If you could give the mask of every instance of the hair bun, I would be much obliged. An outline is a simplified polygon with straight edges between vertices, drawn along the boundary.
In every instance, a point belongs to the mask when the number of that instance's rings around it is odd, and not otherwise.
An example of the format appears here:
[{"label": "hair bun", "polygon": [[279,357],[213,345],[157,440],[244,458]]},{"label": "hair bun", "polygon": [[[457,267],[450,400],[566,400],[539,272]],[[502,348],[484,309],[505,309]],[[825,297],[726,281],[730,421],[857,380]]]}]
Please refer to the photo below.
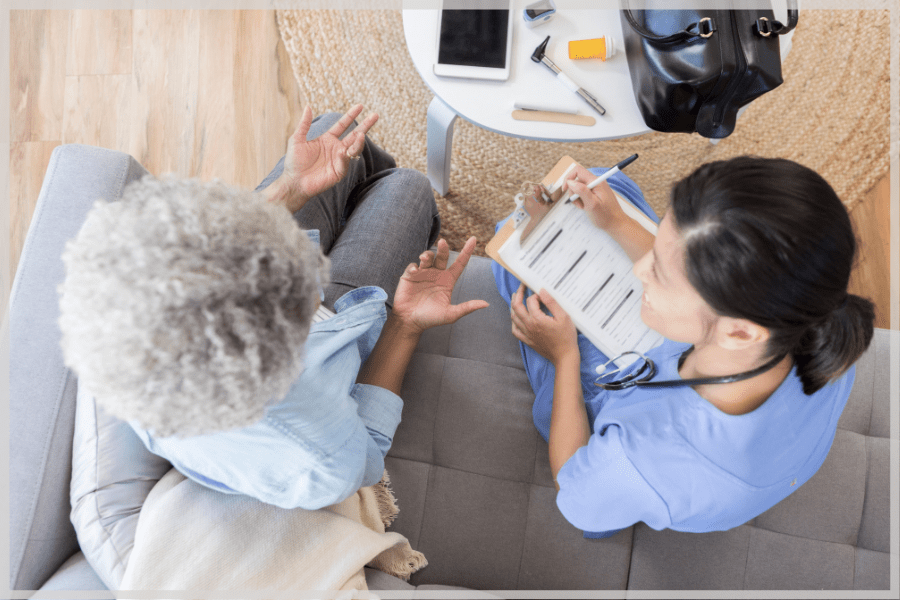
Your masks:
[{"label": "hair bun", "polygon": [[841,302],[833,311],[843,311],[848,307],[851,295],[850,293],[845,293]]},{"label": "hair bun", "polygon": [[874,306],[870,300],[851,294],[845,294],[840,304],[822,321],[810,327],[807,333],[793,353],[794,359],[806,393],[811,393],[824,385],[830,380],[844,373],[856,360],[868,346],[873,336]]}]

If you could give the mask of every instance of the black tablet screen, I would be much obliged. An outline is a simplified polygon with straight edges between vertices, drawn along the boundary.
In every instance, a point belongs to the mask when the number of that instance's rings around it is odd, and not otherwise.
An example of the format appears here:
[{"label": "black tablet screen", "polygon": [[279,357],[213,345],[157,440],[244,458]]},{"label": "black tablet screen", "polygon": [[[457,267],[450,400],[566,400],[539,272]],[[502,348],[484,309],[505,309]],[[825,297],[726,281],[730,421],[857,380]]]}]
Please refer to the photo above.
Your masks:
[{"label": "black tablet screen", "polygon": [[506,61],[506,50],[509,10],[443,10],[442,14],[438,58],[438,63],[457,65],[497,68],[504,68]]}]

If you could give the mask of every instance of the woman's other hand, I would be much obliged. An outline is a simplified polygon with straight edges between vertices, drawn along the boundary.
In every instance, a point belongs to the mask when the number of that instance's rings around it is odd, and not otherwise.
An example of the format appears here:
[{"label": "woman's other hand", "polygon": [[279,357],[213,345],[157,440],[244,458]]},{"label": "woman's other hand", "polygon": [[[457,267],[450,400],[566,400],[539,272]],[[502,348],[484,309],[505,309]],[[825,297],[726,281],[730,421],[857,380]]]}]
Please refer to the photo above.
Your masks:
[{"label": "woman's other hand", "polygon": [[563,191],[569,190],[580,197],[574,201],[575,205],[585,210],[594,224],[599,228],[605,230],[613,229],[619,226],[627,216],[619,204],[615,194],[605,180],[592,190],[586,186],[595,179],[595,175],[580,165],[576,165],[563,185]]},{"label": "woman's other hand", "polygon": [[351,132],[343,139],[339,138],[361,113],[364,106],[358,104],[345,113],[329,130],[313,140],[306,140],[312,121],[312,111],[309,105],[305,107],[297,129],[288,140],[283,173],[271,186],[270,199],[284,204],[292,213],[297,211],[312,197],[329,189],[342,179],[347,173],[350,160],[358,158],[363,149],[366,133],[379,118],[375,112],[368,116]]},{"label": "woman's other hand", "polygon": [[418,334],[431,327],[451,323],[476,310],[487,307],[488,303],[483,300],[472,300],[456,305],[451,304],[451,295],[456,282],[465,268],[476,245],[476,237],[470,237],[454,263],[448,267],[449,247],[444,238],[438,241],[436,254],[430,250],[423,252],[418,265],[412,263],[405,270],[399,282],[395,293],[392,317],[400,319],[405,327]]},{"label": "woman's other hand", "polygon": [[[518,339],[528,345],[555,365],[574,355],[577,361],[579,351],[577,341],[577,330],[570,317],[549,294],[545,289],[524,299],[525,288],[523,283],[511,298],[512,333]],[[547,315],[540,309],[540,303],[544,304],[551,314]]]}]

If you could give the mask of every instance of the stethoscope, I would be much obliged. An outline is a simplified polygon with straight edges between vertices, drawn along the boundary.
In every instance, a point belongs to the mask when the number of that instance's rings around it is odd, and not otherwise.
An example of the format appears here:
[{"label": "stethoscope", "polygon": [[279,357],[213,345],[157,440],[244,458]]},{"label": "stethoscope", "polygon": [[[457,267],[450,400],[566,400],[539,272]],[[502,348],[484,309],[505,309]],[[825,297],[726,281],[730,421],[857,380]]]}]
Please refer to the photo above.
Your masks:
[{"label": "stethoscope", "polygon": [[[593,384],[606,390],[621,390],[636,386],[649,387],[671,387],[701,385],[730,383],[750,378],[765,372],[777,365],[785,356],[777,356],[761,366],[749,371],[729,376],[709,377],[659,381],[651,381],[658,371],[654,361],[638,351],[627,351],[599,366],[596,370],[599,376]],[[609,382],[600,382],[599,380],[621,372],[624,367],[620,367],[607,373],[606,369],[612,363],[627,355],[638,355],[644,362],[639,368],[620,379]],[[689,353],[693,350],[693,345],[680,356],[678,365],[679,369]]]}]

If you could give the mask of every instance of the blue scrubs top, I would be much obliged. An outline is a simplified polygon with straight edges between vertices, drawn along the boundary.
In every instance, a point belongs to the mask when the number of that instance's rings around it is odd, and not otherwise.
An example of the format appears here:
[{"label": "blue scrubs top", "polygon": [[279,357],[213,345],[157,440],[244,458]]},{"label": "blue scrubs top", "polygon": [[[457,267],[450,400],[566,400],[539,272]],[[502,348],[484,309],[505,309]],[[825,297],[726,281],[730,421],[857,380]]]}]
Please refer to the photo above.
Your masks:
[{"label": "blue scrubs top", "polygon": [[[590,532],[620,529],[641,521],[653,528],[695,532],[726,530],[741,525],[779,502],[808,480],[822,465],[832,444],[838,421],[853,386],[855,367],[811,396],[805,395],[795,369],[760,407],[742,416],[723,413],[688,386],[662,389],[637,387],[618,391],[601,391],[588,401],[590,412],[596,415],[590,440],[565,463],[558,474],[557,506],[573,525]],[[688,345],[668,341],[647,353],[659,366],[658,380],[679,379],[677,361]]]}]

